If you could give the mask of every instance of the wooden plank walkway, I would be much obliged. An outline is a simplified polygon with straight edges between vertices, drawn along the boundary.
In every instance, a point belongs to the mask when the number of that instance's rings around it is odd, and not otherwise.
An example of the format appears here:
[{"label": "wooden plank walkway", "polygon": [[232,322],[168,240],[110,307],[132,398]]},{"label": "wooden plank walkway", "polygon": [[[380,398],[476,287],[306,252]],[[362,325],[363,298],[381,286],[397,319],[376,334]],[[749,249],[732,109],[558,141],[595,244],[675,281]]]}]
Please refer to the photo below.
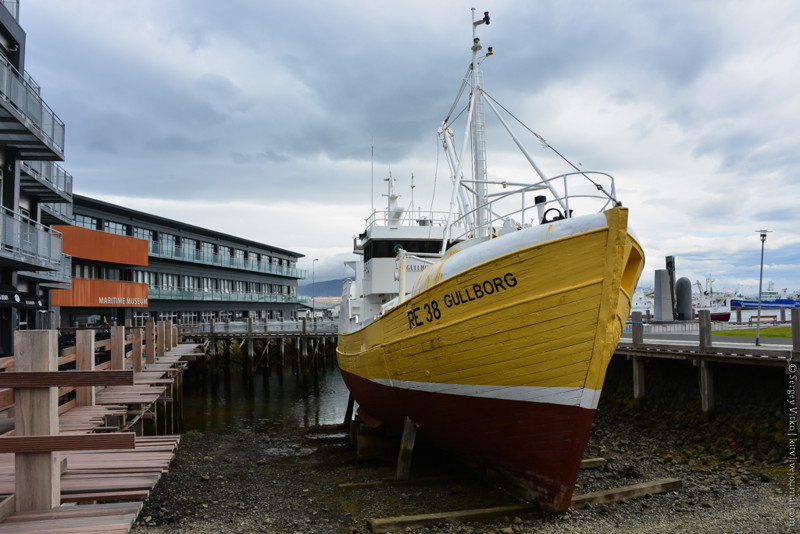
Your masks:
[{"label": "wooden plank walkway", "polygon": [[88,534],[92,533],[123,534],[128,532],[137,518],[142,506],[142,502],[119,503],[73,506],[68,505],[44,511],[16,512],[10,514],[0,525],[0,534]]},{"label": "wooden plank walkway", "polygon": [[[150,357],[151,363],[137,360],[144,355],[136,343],[131,352],[125,352],[125,343],[131,342],[120,328],[111,334],[117,341],[90,341],[89,350],[65,349],[57,359],[59,364],[67,364],[88,351],[91,367],[77,372],[22,368],[19,375],[8,373],[3,376],[15,390],[2,389],[7,408],[14,408],[14,390],[27,391],[33,388],[48,389],[50,382],[74,384],[59,388],[58,395],[62,400],[78,388],[77,397],[62,404],[57,411],[58,423],[46,434],[15,436],[15,418],[7,416],[13,411],[2,410],[5,417],[0,417],[0,437],[9,453],[0,454],[0,495],[10,495],[4,500],[0,499],[0,533],[28,533],[41,532],[71,534],[101,532],[129,532],[143,503],[117,501],[144,500],[169,467],[180,438],[172,435],[137,437],[132,434],[95,434],[101,431],[116,431],[129,426],[128,415],[142,416],[146,409],[156,413],[155,405],[168,405],[180,388],[181,374],[197,345],[171,346],[159,342],[158,352],[168,351],[161,357]],[[89,439],[103,447],[121,446],[134,447],[126,449],[63,451],[54,456],[61,465],[60,476],[56,468],[53,499],[40,510],[34,510],[14,492],[21,492],[15,472],[19,459],[13,454],[21,450],[45,448],[50,451],[63,447],[90,447]],[[111,360],[95,366],[92,360],[105,345],[111,346]],[[128,385],[112,385],[100,388],[90,385],[114,383],[108,378],[114,373],[128,376]],[[90,405],[79,406],[81,389],[91,392]],[[134,332],[134,344],[141,340],[141,333]],[[142,372],[134,371],[133,354],[137,354],[136,367]],[[13,360],[4,364],[6,368],[13,369]],[[22,411],[17,404],[16,416],[21,418]],[[99,501],[116,501],[112,504],[95,504]],[[109,367],[117,371],[94,372]],[[48,442],[36,439],[52,435]],[[51,415],[56,415],[55,408],[50,408]]]}]

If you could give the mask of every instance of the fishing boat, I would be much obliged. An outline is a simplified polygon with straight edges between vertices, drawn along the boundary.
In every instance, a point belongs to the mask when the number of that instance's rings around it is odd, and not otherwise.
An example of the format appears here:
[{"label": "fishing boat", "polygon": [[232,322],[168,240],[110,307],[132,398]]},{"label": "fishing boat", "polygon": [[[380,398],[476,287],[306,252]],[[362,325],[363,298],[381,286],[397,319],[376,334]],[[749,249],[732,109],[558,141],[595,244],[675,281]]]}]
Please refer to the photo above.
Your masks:
[{"label": "fishing boat", "polygon": [[713,288],[714,279],[708,275],[704,289],[699,280],[695,282],[699,292],[692,294],[692,305],[694,310],[695,318],[698,318],[700,310],[708,310],[710,314],[710,321],[727,322],[731,319],[731,302],[732,294],[715,292]]},{"label": "fishing boat", "polygon": [[[617,199],[613,176],[605,173],[584,171],[556,152],[540,135],[534,134],[542,149],[560,156],[567,172],[545,175],[509,124],[511,115],[485,91],[480,67],[493,51],[484,52],[476,31],[491,22],[488,13],[477,19],[473,8],[471,60],[459,94],[467,101],[457,100],[437,131],[449,170],[449,207],[439,212],[406,209],[400,205],[394,178],[387,179],[387,209],[374,211],[366,221],[366,228],[354,240],[354,278],[344,282],[337,353],[340,370],[364,424],[401,431],[407,419],[417,425],[417,438],[478,463],[523,498],[563,512],[569,506],[608,365],[629,314],[632,296],[644,265],[644,252],[628,226],[628,211]],[[487,170],[485,111],[487,107],[498,120],[498,129],[507,131],[526,165],[526,181],[499,176]],[[454,130],[458,118],[465,134],[458,150]]]},{"label": "fishing boat", "polygon": [[[760,302],[761,309],[774,309],[800,307],[800,301],[788,296],[786,288],[780,292],[775,289],[774,282],[768,281],[768,288],[762,291]],[[759,308],[759,298],[733,298],[730,303],[731,308],[746,310],[755,310]]]}]

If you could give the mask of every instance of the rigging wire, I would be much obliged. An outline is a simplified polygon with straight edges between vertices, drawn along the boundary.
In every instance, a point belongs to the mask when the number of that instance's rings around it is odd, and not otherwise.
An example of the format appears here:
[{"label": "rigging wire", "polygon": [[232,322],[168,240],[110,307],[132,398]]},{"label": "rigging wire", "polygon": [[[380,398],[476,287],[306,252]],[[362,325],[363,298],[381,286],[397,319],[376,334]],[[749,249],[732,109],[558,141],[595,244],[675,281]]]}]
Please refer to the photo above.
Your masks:
[{"label": "rigging wire", "polygon": [[[470,65],[467,70],[467,71],[462,79],[462,83],[460,88],[448,113],[444,121],[445,125],[449,121],[450,117],[454,111],[460,100],[466,86],[468,85],[469,73],[472,69],[472,65]],[[455,120],[464,112],[463,111],[458,114]]]},{"label": "rigging wire", "polygon": [[484,90],[483,93],[486,97],[490,99],[524,128],[537,138],[542,143],[543,147],[551,150],[559,157],[576,171],[585,177],[588,181],[594,185],[596,189],[604,194],[615,203],[615,205],[621,206],[621,203],[606,191],[602,185],[593,180],[581,169],[574,164],[546,141],[542,136],[532,130],[518,118]]}]

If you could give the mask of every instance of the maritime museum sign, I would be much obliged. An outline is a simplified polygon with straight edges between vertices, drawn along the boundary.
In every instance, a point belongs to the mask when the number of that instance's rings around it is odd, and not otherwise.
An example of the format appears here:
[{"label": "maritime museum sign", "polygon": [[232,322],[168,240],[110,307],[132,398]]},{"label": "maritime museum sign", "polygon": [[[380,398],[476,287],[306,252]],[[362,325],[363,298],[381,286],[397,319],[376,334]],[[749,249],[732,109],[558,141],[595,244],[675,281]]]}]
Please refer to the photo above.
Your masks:
[{"label": "maritime museum sign", "polygon": [[442,315],[442,306],[446,308],[453,308],[515,287],[518,283],[514,274],[509,272],[502,277],[496,277],[474,284],[460,287],[446,293],[442,299],[442,305],[435,298],[418,306],[409,308],[407,312],[410,330],[415,328],[440,319]]}]

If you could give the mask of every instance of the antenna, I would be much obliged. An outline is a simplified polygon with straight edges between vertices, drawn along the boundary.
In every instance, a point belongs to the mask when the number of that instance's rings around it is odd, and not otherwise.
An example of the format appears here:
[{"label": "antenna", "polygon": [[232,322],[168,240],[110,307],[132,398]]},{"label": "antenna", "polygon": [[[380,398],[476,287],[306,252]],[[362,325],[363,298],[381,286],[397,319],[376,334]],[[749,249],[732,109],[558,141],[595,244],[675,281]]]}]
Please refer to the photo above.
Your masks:
[{"label": "antenna", "polygon": [[414,175],[412,172],[411,177],[411,200],[409,210],[410,213],[413,214],[415,209],[414,204],[414,187],[415,189],[414,180]]},{"label": "antenna", "polygon": [[372,138],[371,153],[371,177],[370,175],[371,181],[371,216],[374,212],[374,137]]}]

